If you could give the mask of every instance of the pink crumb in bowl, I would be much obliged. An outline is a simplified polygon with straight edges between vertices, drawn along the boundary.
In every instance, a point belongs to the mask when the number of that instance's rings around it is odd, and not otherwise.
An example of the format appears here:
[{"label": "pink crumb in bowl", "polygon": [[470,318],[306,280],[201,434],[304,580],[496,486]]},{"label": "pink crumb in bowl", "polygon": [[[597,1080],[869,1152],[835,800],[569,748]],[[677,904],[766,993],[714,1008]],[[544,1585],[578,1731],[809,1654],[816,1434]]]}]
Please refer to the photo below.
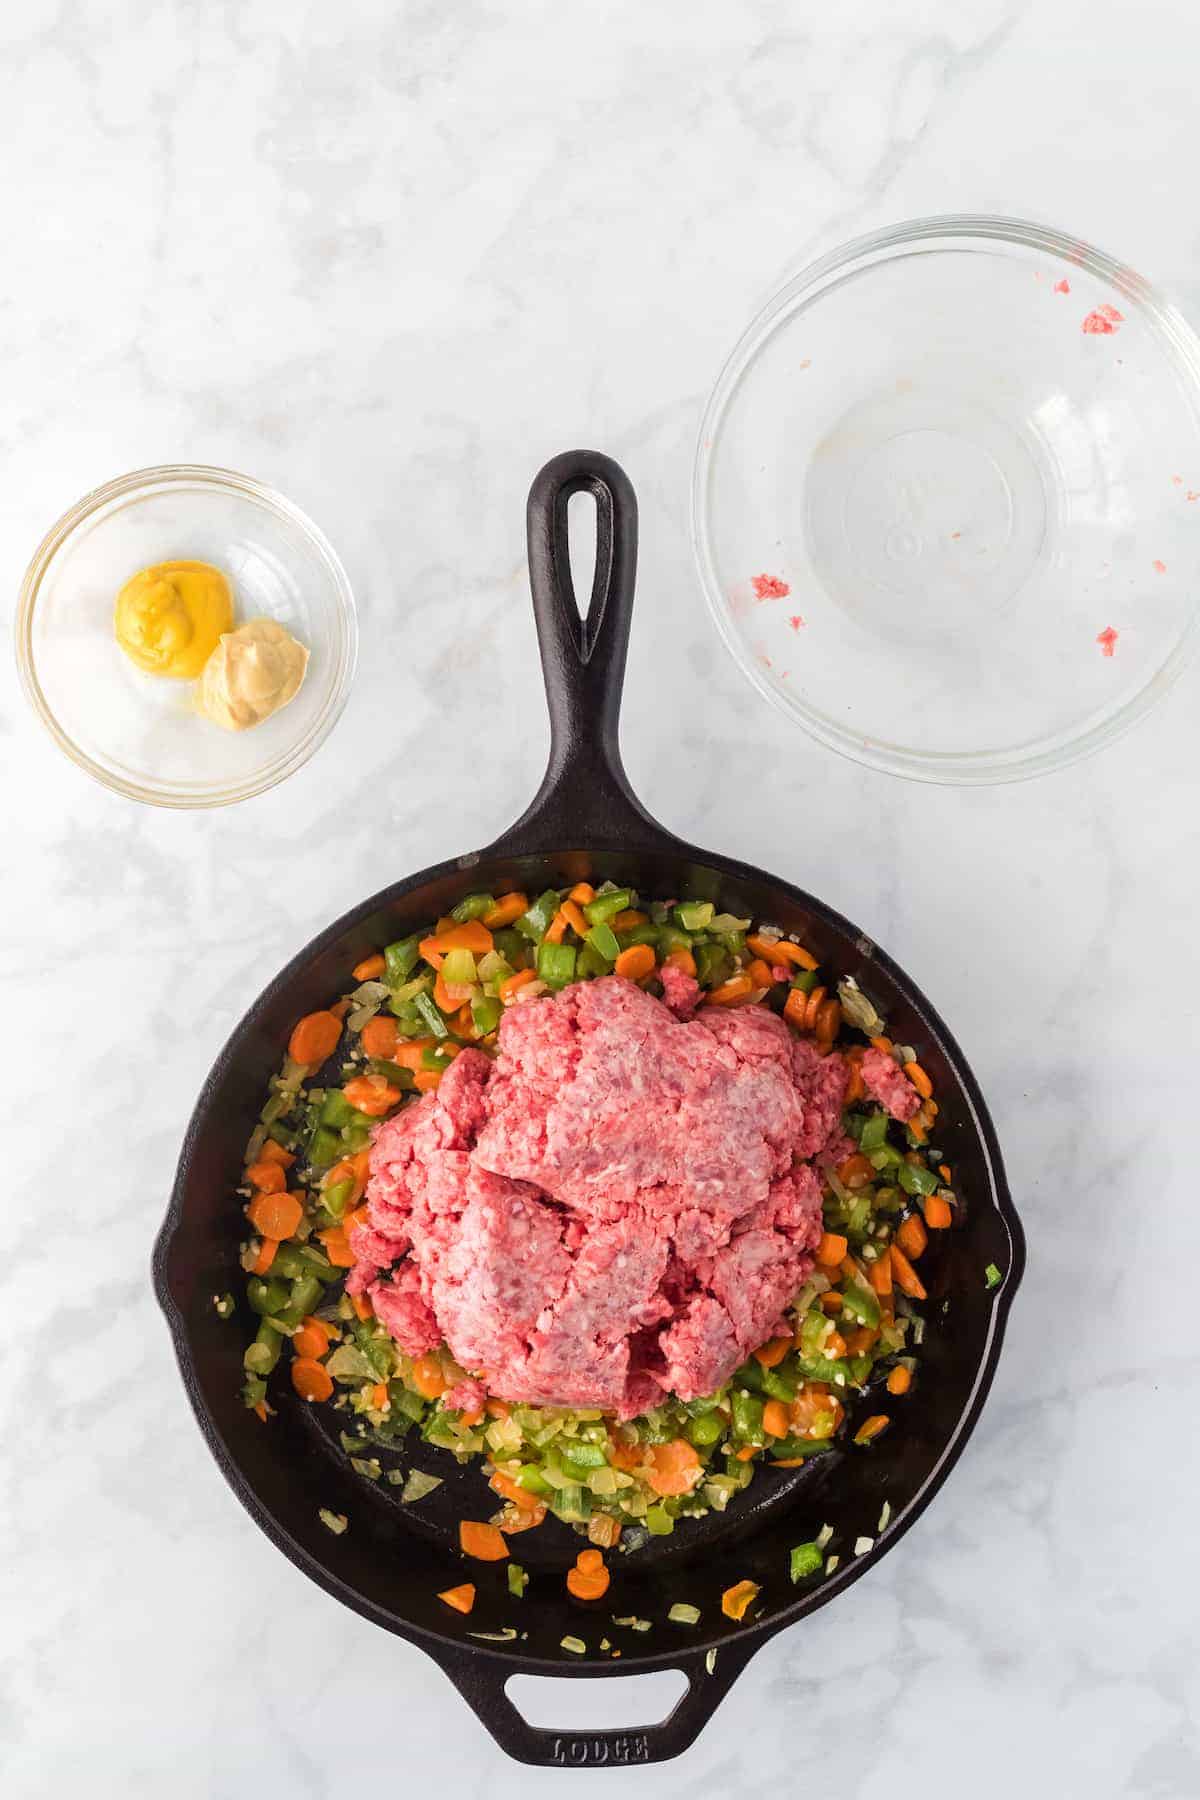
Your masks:
[{"label": "pink crumb in bowl", "polygon": [[802,615],[791,615],[788,620],[788,624],[794,631],[798,631],[806,626],[806,621]]},{"label": "pink crumb in bowl", "polygon": [[1070,293],[1070,284],[1065,278],[1055,282],[1052,291],[1057,294],[1061,294],[1066,295]]},{"label": "pink crumb in bowl", "polygon": [[1098,634],[1095,641],[1101,648],[1102,654],[1109,659],[1114,655],[1116,646],[1120,633],[1110,625]]},{"label": "pink crumb in bowl", "polygon": [[1108,303],[1103,303],[1084,317],[1081,329],[1087,335],[1112,335],[1124,320],[1124,315],[1116,308]]},{"label": "pink crumb in bowl", "polygon": [[752,577],[752,583],[756,598],[762,600],[787,597],[790,592],[789,584],[780,578],[763,573]]},{"label": "pink crumb in bowl", "polygon": [[1154,559],[1152,565],[1155,572],[1161,574],[1166,572],[1166,563],[1159,559]]}]

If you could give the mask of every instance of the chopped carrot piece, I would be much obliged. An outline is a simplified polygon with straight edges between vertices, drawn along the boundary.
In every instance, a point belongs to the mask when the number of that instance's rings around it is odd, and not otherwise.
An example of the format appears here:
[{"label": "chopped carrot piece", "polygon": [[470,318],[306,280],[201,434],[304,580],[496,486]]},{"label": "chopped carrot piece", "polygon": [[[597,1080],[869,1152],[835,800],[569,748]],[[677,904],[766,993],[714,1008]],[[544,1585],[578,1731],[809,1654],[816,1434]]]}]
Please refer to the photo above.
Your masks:
[{"label": "chopped carrot piece", "polygon": [[576,1561],[576,1566],[586,1572],[595,1572],[604,1567],[603,1555],[598,1548],[592,1547],[579,1552]]},{"label": "chopped carrot piece", "polygon": [[800,946],[786,939],[773,940],[758,934],[747,936],[746,943],[752,954],[773,966],[786,962],[807,970],[813,970],[819,966],[818,959]]},{"label": "chopped carrot piece", "polygon": [[650,1447],[647,1480],[656,1493],[664,1496],[689,1494],[698,1479],[701,1463],[697,1451],[687,1440],[680,1438],[668,1442],[654,1445]]},{"label": "chopped carrot piece", "polygon": [[333,1017],[340,1022],[344,1021],[350,1009],[349,999],[341,999],[327,1009]]},{"label": "chopped carrot piece", "polygon": [[598,1550],[593,1553],[598,1560],[599,1566],[585,1565],[582,1559],[590,1553],[583,1552],[575,1567],[569,1570],[566,1577],[566,1584],[570,1593],[579,1600],[592,1601],[599,1599],[608,1591],[611,1577]]},{"label": "chopped carrot piece", "polygon": [[536,1495],[521,1486],[519,1482],[501,1471],[495,1470],[490,1481],[493,1490],[512,1505],[525,1511],[535,1511],[543,1504]]},{"label": "chopped carrot piece", "polygon": [[889,1373],[887,1380],[887,1391],[894,1396],[900,1396],[906,1394],[911,1386],[911,1372],[905,1365],[897,1365]]},{"label": "chopped carrot piece", "polygon": [[399,1034],[395,1018],[382,1014],[377,1014],[364,1025],[361,1035],[362,1047],[368,1057],[390,1061],[397,1047]]},{"label": "chopped carrot piece", "polygon": [[614,971],[617,975],[636,982],[651,974],[656,966],[655,950],[649,945],[640,944],[629,947],[617,956],[614,966]]},{"label": "chopped carrot piece", "polygon": [[584,938],[591,928],[580,906],[572,900],[569,899],[562,904],[561,910],[571,928],[579,937]]},{"label": "chopped carrot piece", "polygon": [[778,1398],[771,1398],[764,1404],[763,1419],[763,1429],[770,1437],[783,1438],[789,1435],[790,1424],[788,1407]]},{"label": "chopped carrot piece", "polygon": [[535,969],[525,969],[516,972],[501,983],[498,990],[500,999],[507,1004],[520,989],[537,979]]},{"label": "chopped carrot piece", "polygon": [[354,979],[359,982],[377,979],[385,973],[386,965],[384,956],[380,953],[375,953],[367,957],[354,966],[352,973]]},{"label": "chopped carrot piece", "polygon": [[437,1597],[449,1607],[463,1615],[469,1615],[473,1608],[476,1596],[476,1590],[473,1584],[468,1583],[440,1592]]},{"label": "chopped carrot piece", "polygon": [[829,998],[817,1009],[814,1026],[814,1030],[819,1044],[833,1045],[840,1029],[842,1017],[842,1009],[837,999]]},{"label": "chopped carrot piece", "polygon": [[924,1203],[924,1216],[926,1226],[932,1230],[946,1229],[951,1225],[953,1216],[950,1204],[939,1194],[926,1196]]},{"label": "chopped carrot piece", "polygon": [[387,1059],[396,1062],[399,1066],[407,1068],[415,1074],[422,1070],[423,1064],[424,1050],[437,1047],[439,1040],[430,1035],[414,1039],[398,1040]]},{"label": "chopped carrot piece", "polygon": [[433,949],[429,949],[423,953],[424,961],[437,972],[441,971],[444,961],[444,956]]},{"label": "chopped carrot piece", "polygon": [[798,1031],[803,1031],[808,997],[802,990],[794,988],[789,991],[784,1007],[784,1018]]},{"label": "chopped carrot piece", "polygon": [[873,1347],[880,1335],[879,1330],[861,1325],[846,1334],[845,1340],[847,1355],[860,1356]]},{"label": "chopped carrot piece", "polygon": [[747,1462],[753,1460],[758,1451],[758,1446],[747,1444],[738,1449],[735,1454],[735,1459],[742,1462]]},{"label": "chopped carrot piece", "polygon": [[707,1004],[720,1006],[735,1005],[749,998],[754,993],[754,985],[748,974],[739,973],[708,993],[706,997]]},{"label": "chopped carrot piece", "polygon": [[741,1621],[760,1591],[759,1585],[749,1580],[742,1580],[723,1592],[721,1602],[722,1612],[732,1620]]},{"label": "chopped carrot piece", "polygon": [[890,1253],[895,1283],[903,1293],[911,1298],[922,1300],[927,1297],[925,1289],[911,1263],[897,1244],[894,1241],[890,1247]]},{"label": "chopped carrot piece", "polygon": [[588,882],[579,882],[571,889],[568,898],[579,906],[584,906],[591,903],[595,898],[595,889]]},{"label": "chopped carrot piece", "polygon": [[567,928],[567,919],[560,909],[553,918],[544,935],[545,941],[555,944],[560,944],[565,936]]},{"label": "chopped carrot piece", "polygon": [[331,1265],[342,1268],[349,1268],[353,1266],[355,1259],[350,1247],[344,1227],[337,1227],[317,1232]]},{"label": "chopped carrot piece", "polygon": [[766,988],[772,986],[774,979],[770,965],[762,959],[754,958],[747,966],[745,972],[756,988]]},{"label": "chopped carrot piece", "polygon": [[904,1065],[904,1073],[920,1095],[926,1100],[931,1099],[933,1090],[931,1079],[921,1065],[915,1061],[910,1061]]},{"label": "chopped carrot piece", "polygon": [[637,909],[624,909],[609,922],[614,932],[620,933],[636,929],[648,923],[648,915],[644,912]]},{"label": "chopped carrot piece", "polygon": [[252,1273],[261,1276],[266,1275],[272,1266],[279,1244],[278,1240],[266,1237],[261,1240],[258,1252],[252,1267]]},{"label": "chopped carrot piece", "polygon": [[846,1187],[854,1189],[860,1188],[868,1184],[874,1176],[874,1169],[868,1158],[860,1152],[848,1156],[838,1167],[836,1171],[839,1179]]},{"label": "chopped carrot piece", "polygon": [[341,1020],[330,1010],[320,1010],[304,1016],[294,1028],[289,1041],[289,1054],[295,1062],[314,1067],[325,1061],[335,1050],[341,1035]]},{"label": "chopped carrot piece", "polygon": [[389,1409],[390,1403],[387,1382],[379,1382],[372,1388],[371,1402],[373,1410],[382,1411]]},{"label": "chopped carrot piece", "polygon": [[854,1438],[855,1443],[861,1445],[871,1442],[881,1434],[888,1426],[890,1422],[888,1416],[883,1414],[875,1414],[866,1419],[856,1432]]},{"label": "chopped carrot piece", "polygon": [[258,1159],[258,1163],[275,1162],[284,1170],[293,1165],[297,1158],[273,1139],[268,1138],[261,1147]]},{"label": "chopped carrot piece", "polygon": [[949,1184],[951,1180],[951,1171],[948,1165],[944,1163],[939,1165],[937,1172],[943,1181]]},{"label": "chopped carrot piece", "polygon": [[325,1174],[322,1179],[322,1189],[327,1190],[348,1181],[351,1187],[351,1197],[355,1199],[361,1195],[361,1185],[354,1164],[347,1158],[335,1163]]},{"label": "chopped carrot piece", "polygon": [[447,1390],[448,1384],[440,1359],[431,1354],[426,1354],[413,1359],[411,1377],[412,1385],[424,1399],[435,1399]]},{"label": "chopped carrot piece", "polygon": [[332,1378],[322,1363],[306,1357],[298,1357],[291,1363],[291,1375],[293,1386],[302,1399],[311,1403],[325,1401],[332,1395],[334,1386]]},{"label": "chopped carrot piece", "polygon": [[317,1322],[306,1320],[302,1327],[296,1330],[291,1340],[293,1352],[297,1358],[318,1361],[327,1353],[329,1343],[328,1336]]},{"label": "chopped carrot piece", "polygon": [[695,959],[690,950],[682,946],[668,953],[664,960],[665,964],[680,969],[686,974],[694,978],[697,972],[697,967]]},{"label": "chopped carrot piece", "polygon": [[443,973],[440,969],[436,975],[433,993],[434,1000],[441,1011],[447,1014],[457,1011],[462,1002],[462,997],[456,985],[453,989],[445,982]]},{"label": "chopped carrot piece", "polygon": [[369,1177],[370,1167],[370,1148],[364,1148],[348,1159],[353,1170],[356,1181],[364,1188]]},{"label": "chopped carrot piece", "polygon": [[349,1081],[342,1091],[347,1102],[357,1110],[369,1117],[381,1117],[402,1099],[402,1091],[391,1085],[384,1077],[377,1075],[364,1075]]},{"label": "chopped carrot piece", "polygon": [[919,1215],[914,1212],[905,1217],[900,1224],[896,1233],[896,1240],[904,1253],[912,1262],[918,1260],[927,1247],[928,1241],[926,1230]]},{"label": "chopped carrot piece", "polygon": [[770,1340],[754,1351],[754,1359],[764,1368],[774,1368],[784,1359],[791,1347],[793,1340],[789,1337],[781,1337]]},{"label": "chopped carrot piece", "polygon": [[479,920],[470,920],[462,923],[451,922],[449,928],[421,941],[420,953],[425,958],[430,950],[441,957],[451,950],[466,950],[476,955],[486,955],[493,950],[493,938],[490,930]]},{"label": "chopped carrot piece", "polygon": [[825,1340],[824,1350],[826,1355],[831,1358],[836,1359],[843,1357],[846,1353],[847,1347],[846,1340],[838,1330],[834,1329]]},{"label": "chopped carrot piece", "polygon": [[346,1236],[348,1241],[351,1230],[367,1225],[369,1221],[369,1207],[364,1204],[355,1207],[352,1211],[345,1214],[340,1222],[340,1228]]},{"label": "chopped carrot piece", "polygon": [[277,1193],[286,1189],[286,1173],[284,1168],[273,1160],[260,1160],[249,1166],[245,1172],[245,1180],[262,1193]]},{"label": "chopped carrot piece", "polygon": [[247,1210],[251,1224],[265,1238],[282,1240],[292,1237],[303,1216],[303,1200],[291,1193],[261,1193],[255,1196]]},{"label": "chopped carrot piece", "polygon": [[498,1561],[506,1559],[509,1555],[508,1546],[502,1533],[492,1524],[471,1520],[461,1520],[459,1528],[460,1547],[465,1554],[477,1560],[488,1561]]},{"label": "chopped carrot piece", "polygon": [[835,1290],[829,1290],[821,1295],[821,1306],[826,1313],[833,1314],[839,1313],[843,1306],[842,1295]]},{"label": "chopped carrot piece", "polygon": [[804,1017],[804,1028],[808,1031],[814,1031],[816,1027],[817,1016],[826,997],[826,989],[822,986],[817,986],[812,989],[807,998]]},{"label": "chopped carrot piece", "polygon": [[265,1423],[268,1416],[268,1410],[265,1401],[261,1400],[255,1404],[253,1410],[261,1422]]},{"label": "chopped carrot piece", "polygon": [[524,893],[514,892],[498,898],[495,905],[483,918],[483,924],[492,931],[512,925],[528,908],[528,898]]},{"label": "chopped carrot piece", "polygon": [[612,1466],[625,1472],[631,1472],[641,1469],[646,1459],[646,1449],[639,1444],[629,1445],[622,1438],[609,1438],[608,1460]]},{"label": "chopped carrot piece", "polygon": [[362,1294],[351,1295],[351,1304],[357,1318],[364,1322],[370,1319],[373,1315],[373,1309],[367,1296]]},{"label": "chopped carrot piece", "polygon": [[485,1404],[485,1410],[488,1416],[497,1419],[504,1419],[509,1417],[511,1413],[511,1406],[505,1401],[495,1397],[489,1397]]},{"label": "chopped carrot piece", "polygon": [[893,1274],[890,1256],[886,1251],[867,1267],[871,1287],[877,1296],[891,1295],[893,1288]]},{"label": "chopped carrot piece", "polygon": [[848,1248],[848,1240],[844,1235],[837,1233],[823,1232],[816,1254],[816,1261],[824,1267],[839,1267],[846,1256]]},{"label": "chopped carrot piece", "polygon": [[436,1091],[442,1076],[442,1070],[423,1070],[417,1072],[414,1076],[414,1086],[418,1092],[425,1093]]}]

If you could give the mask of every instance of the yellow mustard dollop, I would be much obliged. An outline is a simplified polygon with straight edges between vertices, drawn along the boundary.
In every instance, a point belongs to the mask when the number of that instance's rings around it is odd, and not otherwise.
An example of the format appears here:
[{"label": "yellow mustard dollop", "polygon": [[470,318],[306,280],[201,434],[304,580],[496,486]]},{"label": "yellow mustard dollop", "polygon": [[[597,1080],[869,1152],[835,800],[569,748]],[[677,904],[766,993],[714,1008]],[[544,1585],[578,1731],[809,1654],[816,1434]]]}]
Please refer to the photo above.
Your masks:
[{"label": "yellow mustard dollop", "polygon": [[305,675],[309,653],[283,626],[268,618],[255,618],[223,636],[203,669],[198,698],[201,711],[228,731],[240,731],[258,724],[287,704],[297,694]]},{"label": "yellow mustard dollop", "polygon": [[179,679],[197,679],[223,634],[233,626],[233,599],[229,581],[220,569],[201,561],[170,561],[147,567],[132,577],[118,593],[115,610],[115,633],[118,644],[137,666],[148,673]]}]

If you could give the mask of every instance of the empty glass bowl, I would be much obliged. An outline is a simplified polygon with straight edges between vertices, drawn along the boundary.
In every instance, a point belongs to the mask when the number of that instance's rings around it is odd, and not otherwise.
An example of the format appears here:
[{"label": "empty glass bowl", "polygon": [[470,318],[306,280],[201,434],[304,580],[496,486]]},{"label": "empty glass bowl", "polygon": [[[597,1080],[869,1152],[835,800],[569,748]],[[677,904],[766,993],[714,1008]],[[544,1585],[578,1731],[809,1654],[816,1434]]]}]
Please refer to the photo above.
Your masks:
[{"label": "empty glass bowl", "polygon": [[1134,272],[1081,242],[1034,225],[997,218],[955,217],[913,222],[857,240],[814,264],[772,299],[732,353],[708,405],[693,473],[693,542],[707,597],[724,640],[760,692],[820,740],[865,764],[921,779],[961,783],[1002,781],[1043,772],[1098,748],[1142,716],[1181,671],[1195,636],[1200,510],[1200,343],[1180,314]]},{"label": "empty glass bowl", "polygon": [[[53,527],[37,551],[24,579],[16,626],[18,664],[28,698],[61,748],[92,776],[129,798],[175,808],[217,806],[261,793],[301,767],[325,738],[345,705],[356,664],[357,626],[351,587],[335,552],[317,527],[283,496],[250,478],[216,467],[177,465],[128,473],[85,497]],[[225,571],[234,585],[235,623],[266,615],[290,630],[311,652],[306,677],[295,699],[259,726],[237,733],[226,732],[194,711],[192,683],[146,675],[131,664],[114,640],[113,616],[116,593],[135,571],[153,563],[183,559],[208,561]]]}]

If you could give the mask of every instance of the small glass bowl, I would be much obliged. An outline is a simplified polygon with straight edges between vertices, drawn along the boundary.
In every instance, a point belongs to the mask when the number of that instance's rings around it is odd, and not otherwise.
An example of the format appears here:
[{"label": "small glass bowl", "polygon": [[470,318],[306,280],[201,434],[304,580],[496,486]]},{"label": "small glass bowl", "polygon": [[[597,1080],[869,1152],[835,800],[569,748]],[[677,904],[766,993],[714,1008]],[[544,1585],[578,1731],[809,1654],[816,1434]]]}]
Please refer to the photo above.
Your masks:
[{"label": "small glass bowl", "polygon": [[1100,748],[1142,717],[1181,672],[1196,636],[1200,526],[1200,343],[1183,318],[1136,273],[1080,241],[1032,224],[985,216],[913,221],[852,242],[813,265],[778,293],[749,328],[722,371],[703,421],[693,477],[693,544],[708,601],[726,645],[761,693],[818,739],[861,763],[918,779],[961,784],[1006,781],[1045,772]]},{"label": "small glass bowl", "polygon": [[[87,495],[54,526],[37,550],[23,581],[16,624],[16,655],[26,695],[61,749],[97,780],[129,798],[174,809],[231,804],[267,790],[300,768],[324,740],[346,704],[356,662],[357,626],[352,590],[337,555],[313,522],[283,496],[251,478],[212,466],[176,465],[130,472]],[[305,679],[295,699],[260,725],[239,733],[226,732],[194,710],[194,683],[152,676],[137,669],[115,643],[113,620],[116,593],[137,570],[160,561],[198,559],[221,567],[233,583],[236,623],[267,615],[287,627],[311,652]]]}]

